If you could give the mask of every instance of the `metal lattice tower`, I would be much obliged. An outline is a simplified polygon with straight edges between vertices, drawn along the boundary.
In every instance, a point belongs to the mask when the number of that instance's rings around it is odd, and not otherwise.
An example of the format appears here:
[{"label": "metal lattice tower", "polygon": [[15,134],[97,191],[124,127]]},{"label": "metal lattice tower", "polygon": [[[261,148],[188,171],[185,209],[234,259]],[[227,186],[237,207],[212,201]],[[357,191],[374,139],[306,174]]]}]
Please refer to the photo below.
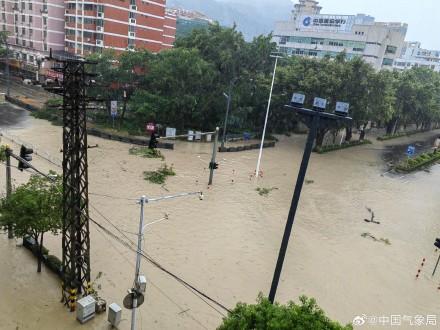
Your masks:
[{"label": "metal lattice tower", "polygon": [[92,63],[81,60],[55,60],[60,66],[53,69],[63,73],[62,87],[49,88],[51,91],[63,96],[63,213],[62,248],[63,302],[73,310],[78,296],[91,294],[90,279],[90,250],[88,196],[87,132],[86,125],[86,111],[89,100],[86,94],[87,88],[90,84],[92,75],[86,72],[86,65]]}]

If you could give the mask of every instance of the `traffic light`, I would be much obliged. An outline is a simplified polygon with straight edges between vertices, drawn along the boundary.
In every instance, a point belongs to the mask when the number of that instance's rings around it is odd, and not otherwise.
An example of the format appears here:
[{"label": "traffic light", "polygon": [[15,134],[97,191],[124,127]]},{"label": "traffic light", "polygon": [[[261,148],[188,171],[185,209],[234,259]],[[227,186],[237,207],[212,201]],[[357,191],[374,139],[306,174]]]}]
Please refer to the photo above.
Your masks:
[{"label": "traffic light", "polygon": [[218,163],[212,162],[210,162],[209,167],[210,169],[214,169],[214,170],[218,169]]},{"label": "traffic light", "polygon": [[[33,149],[31,148],[25,147],[27,146],[22,145],[20,151],[20,158],[21,158],[28,162],[32,161],[32,157]],[[21,171],[23,171],[23,169],[26,169],[30,167],[25,163],[21,161],[19,161],[18,165],[18,169]]]},{"label": "traffic light", "polygon": [[436,247],[440,249],[440,239],[438,238],[436,238],[436,240],[434,244]]}]

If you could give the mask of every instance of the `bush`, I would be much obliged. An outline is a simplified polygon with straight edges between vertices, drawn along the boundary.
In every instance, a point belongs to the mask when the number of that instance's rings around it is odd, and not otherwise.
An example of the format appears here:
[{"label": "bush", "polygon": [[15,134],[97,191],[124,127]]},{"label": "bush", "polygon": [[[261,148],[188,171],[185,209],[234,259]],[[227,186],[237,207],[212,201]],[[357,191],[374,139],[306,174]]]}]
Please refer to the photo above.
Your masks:
[{"label": "bush", "polygon": [[165,158],[159,150],[155,149],[151,149],[147,147],[131,147],[133,148],[129,149],[129,154],[134,155],[140,156],[146,158],[159,158],[163,160],[165,160]]},{"label": "bush", "polygon": [[354,328],[350,325],[343,326],[337,322],[330,320],[325,314],[323,310],[319,308],[314,299],[309,299],[304,296],[300,297],[300,305],[290,301],[287,305],[281,305],[277,303],[271,304],[269,300],[260,294],[256,305],[250,305],[242,303],[238,303],[234,310],[229,313],[227,317],[223,319],[223,323],[217,330],[264,330],[268,329],[279,330],[292,330],[296,329],[307,330],[350,330]]},{"label": "bush", "polygon": [[406,160],[396,166],[395,169],[398,171],[407,172],[411,172],[421,168],[429,165],[435,162],[440,160],[440,152],[433,152],[431,153],[425,153],[418,156],[414,158]]},{"label": "bush", "polygon": [[425,129],[423,130],[417,130],[405,132],[399,132],[395,134],[391,135],[386,135],[377,137],[377,140],[380,141],[384,141],[402,137],[407,136],[413,135],[415,134],[425,132],[430,130]]},{"label": "bush", "polygon": [[173,169],[173,166],[169,167],[165,164],[159,169],[155,171],[145,171],[144,174],[144,179],[151,182],[151,183],[160,184],[164,184],[168,176],[175,176],[176,174]]},{"label": "bush", "polygon": [[339,145],[327,145],[319,147],[315,147],[314,152],[316,152],[320,154],[326,153],[332,151],[353,147],[366,144],[370,144],[373,143],[369,140],[365,139],[366,140],[358,141],[360,140],[352,141]]}]

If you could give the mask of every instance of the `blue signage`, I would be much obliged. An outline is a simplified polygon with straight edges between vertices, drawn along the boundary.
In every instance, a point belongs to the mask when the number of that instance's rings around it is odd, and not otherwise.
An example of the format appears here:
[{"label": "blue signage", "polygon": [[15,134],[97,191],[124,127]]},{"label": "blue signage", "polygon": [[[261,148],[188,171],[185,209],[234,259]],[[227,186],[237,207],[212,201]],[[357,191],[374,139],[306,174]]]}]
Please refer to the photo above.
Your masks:
[{"label": "blue signage", "polygon": [[408,145],[407,154],[409,156],[413,156],[415,153],[415,146],[410,145],[409,147]]},{"label": "blue signage", "polygon": [[306,26],[310,26],[311,22],[311,17],[306,17],[303,21],[303,25]]}]

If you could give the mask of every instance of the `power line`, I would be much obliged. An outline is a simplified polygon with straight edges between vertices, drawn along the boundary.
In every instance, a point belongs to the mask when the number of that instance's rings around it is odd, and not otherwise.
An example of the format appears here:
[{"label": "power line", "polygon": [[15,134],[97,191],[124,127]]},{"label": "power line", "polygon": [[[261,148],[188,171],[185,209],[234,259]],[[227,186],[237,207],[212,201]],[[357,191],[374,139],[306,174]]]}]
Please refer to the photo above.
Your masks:
[{"label": "power line", "polygon": [[[191,292],[195,295],[214,310],[223,316],[226,315],[220,311],[205,300],[206,299],[228,312],[231,312],[231,310],[222,304],[201,291],[181,278],[165,268],[144,251],[142,250],[138,252],[140,252],[141,256],[151,264],[163,272],[167,274],[173,278],[185,287]],[[110,220],[103,217],[107,222],[111,223],[114,228],[118,230],[129,242],[129,243],[125,241],[121,238],[116,235],[106,228],[101,224],[96,221],[89,216],[89,220],[103,230],[103,231],[123,245],[134,252],[137,252],[137,248],[134,247],[135,245],[133,241],[129,238],[115,226],[111,222]]]}]

